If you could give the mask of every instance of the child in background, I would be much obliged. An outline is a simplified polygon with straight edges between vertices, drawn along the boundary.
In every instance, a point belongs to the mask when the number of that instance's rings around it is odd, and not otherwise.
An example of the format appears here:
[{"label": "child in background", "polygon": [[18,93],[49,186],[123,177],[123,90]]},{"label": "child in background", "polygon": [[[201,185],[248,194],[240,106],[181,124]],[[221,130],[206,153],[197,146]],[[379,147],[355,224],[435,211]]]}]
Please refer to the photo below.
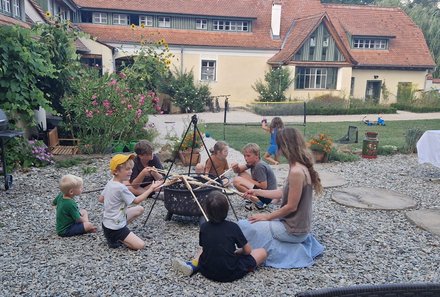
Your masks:
[{"label": "child in background", "polygon": [[260,122],[262,123],[262,128],[266,131],[270,133],[270,144],[268,148],[263,157],[267,162],[274,165],[278,165],[279,163],[279,159],[278,148],[276,144],[276,136],[278,132],[278,131],[284,128],[284,126],[283,122],[280,117],[274,117],[271,122],[269,128],[267,125],[267,121],[268,120],[264,119]]},{"label": "child in background", "polygon": [[173,259],[172,264],[175,269],[188,276],[198,271],[207,278],[215,281],[224,282],[230,282],[244,277],[247,273],[255,270],[257,266],[263,263],[267,257],[266,250],[262,248],[253,250],[241,231],[237,224],[226,220],[228,212],[229,206],[226,196],[218,191],[212,191],[208,196],[205,202],[205,209],[209,222],[202,223],[199,234],[199,244],[202,248],[191,262],[185,262],[179,259]]},{"label": "child in background", "polygon": [[221,175],[230,168],[227,160],[228,152],[228,146],[226,142],[222,141],[217,141],[213,148],[213,151],[211,155],[212,163],[209,157],[206,161],[205,166],[200,163],[197,164],[195,169],[196,173],[207,174],[211,176],[216,177]]},{"label": "child in background", "polygon": [[56,231],[59,236],[66,237],[81,235],[87,233],[92,233],[96,232],[96,228],[89,220],[87,211],[84,209],[79,210],[77,204],[74,199],[74,196],[81,194],[83,189],[83,179],[74,175],[69,174],[62,177],[59,184],[61,192],[53,201],[51,205],[56,206]]},{"label": "child in background", "polygon": [[117,154],[110,160],[110,169],[114,177],[106,185],[99,198],[99,202],[104,203],[104,207],[103,220],[102,224],[104,233],[110,248],[117,248],[123,243],[129,248],[135,250],[141,249],[145,246],[145,242],[127,228],[127,224],[130,223],[144,212],[144,208],[139,205],[132,207],[128,207],[131,203],[138,204],[145,200],[162,182],[160,181],[154,181],[143,193],[136,197],[127,187],[124,183],[129,180],[132,173],[134,154],[127,155],[121,154]]}]

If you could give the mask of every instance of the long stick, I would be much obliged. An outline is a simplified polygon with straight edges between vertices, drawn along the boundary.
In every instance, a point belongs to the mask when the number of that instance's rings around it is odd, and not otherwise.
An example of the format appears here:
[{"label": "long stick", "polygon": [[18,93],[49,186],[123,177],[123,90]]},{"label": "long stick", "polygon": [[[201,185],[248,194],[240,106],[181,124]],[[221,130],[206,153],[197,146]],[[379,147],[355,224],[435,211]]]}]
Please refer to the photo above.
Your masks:
[{"label": "long stick", "polygon": [[182,180],[185,184],[187,188],[191,193],[195,201],[199,207],[202,213],[205,218],[205,219],[208,223],[209,220],[203,209],[194,193],[191,186],[190,185],[187,180],[185,175],[184,177],[182,174],[181,178]]}]

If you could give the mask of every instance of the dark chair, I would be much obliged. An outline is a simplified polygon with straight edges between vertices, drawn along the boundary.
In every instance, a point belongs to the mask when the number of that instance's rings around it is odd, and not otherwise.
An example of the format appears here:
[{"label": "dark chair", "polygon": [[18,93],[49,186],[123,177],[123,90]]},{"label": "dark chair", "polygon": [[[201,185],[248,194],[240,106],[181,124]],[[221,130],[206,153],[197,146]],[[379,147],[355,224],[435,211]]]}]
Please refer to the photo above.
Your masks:
[{"label": "dark chair", "polygon": [[405,283],[401,284],[394,284],[372,285],[362,285],[339,288],[330,288],[307,291],[296,294],[297,297],[370,297],[436,297],[440,296],[440,284],[436,283]]},{"label": "dark chair", "polygon": [[358,143],[358,128],[355,126],[349,126],[348,129],[348,131],[346,135],[337,141],[339,143]]}]

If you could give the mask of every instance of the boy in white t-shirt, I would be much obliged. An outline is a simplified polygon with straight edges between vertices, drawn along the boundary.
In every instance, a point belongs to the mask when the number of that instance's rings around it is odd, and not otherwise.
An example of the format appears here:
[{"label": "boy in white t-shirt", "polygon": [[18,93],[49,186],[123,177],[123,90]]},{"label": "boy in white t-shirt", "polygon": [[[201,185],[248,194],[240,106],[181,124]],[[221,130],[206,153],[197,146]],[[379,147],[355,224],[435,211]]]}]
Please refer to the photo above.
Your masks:
[{"label": "boy in white t-shirt", "polygon": [[114,177],[107,183],[98,200],[104,203],[103,223],[102,223],[104,234],[107,240],[109,247],[114,248],[118,247],[124,244],[129,248],[135,250],[142,249],[145,245],[144,241],[128,229],[127,224],[130,223],[144,212],[144,208],[140,205],[128,207],[131,204],[138,204],[145,200],[162,182],[153,182],[149,188],[143,193],[136,197],[133,195],[124,183],[129,180],[132,173],[134,154],[127,155],[121,154],[117,154],[110,160],[110,169]]}]

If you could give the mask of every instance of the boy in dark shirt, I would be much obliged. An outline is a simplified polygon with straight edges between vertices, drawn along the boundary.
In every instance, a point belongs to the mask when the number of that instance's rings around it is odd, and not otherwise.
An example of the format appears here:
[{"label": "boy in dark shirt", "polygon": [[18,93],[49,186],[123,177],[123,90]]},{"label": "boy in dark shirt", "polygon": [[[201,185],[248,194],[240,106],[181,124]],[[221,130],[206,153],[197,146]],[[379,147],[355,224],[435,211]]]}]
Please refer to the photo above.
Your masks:
[{"label": "boy in dark shirt", "polygon": [[267,257],[266,249],[262,248],[252,250],[252,248],[236,223],[225,220],[228,212],[229,206],[226,196],[218,191],[213,191],[208,196],[205,203],[205,210],[209,221],[201,225],[199,236],[199,244],[202,248],[194,259],[190,262],[185,262],[179,259],[173,259],[172,264],[174,268],[189,276],[198,271],[207,278],[215,281],[224,282],[230,282],[244,277],[247,273],[255,270],[257,266],[264,262]]},{"label": "boy in dark shirt", "polygon": [[163,176],[159,173],[154,170],[157,169],[164,169],[158,157],[153,154],[153,148],[150,142],[145,140],[141,140],[136,144],[134,149],[136,154],[134,161],[134,165],[130,179],[129,184],[126,184],[132,193],[136,196],[140,195],[146,191],[154,180],[163,180]]}]

